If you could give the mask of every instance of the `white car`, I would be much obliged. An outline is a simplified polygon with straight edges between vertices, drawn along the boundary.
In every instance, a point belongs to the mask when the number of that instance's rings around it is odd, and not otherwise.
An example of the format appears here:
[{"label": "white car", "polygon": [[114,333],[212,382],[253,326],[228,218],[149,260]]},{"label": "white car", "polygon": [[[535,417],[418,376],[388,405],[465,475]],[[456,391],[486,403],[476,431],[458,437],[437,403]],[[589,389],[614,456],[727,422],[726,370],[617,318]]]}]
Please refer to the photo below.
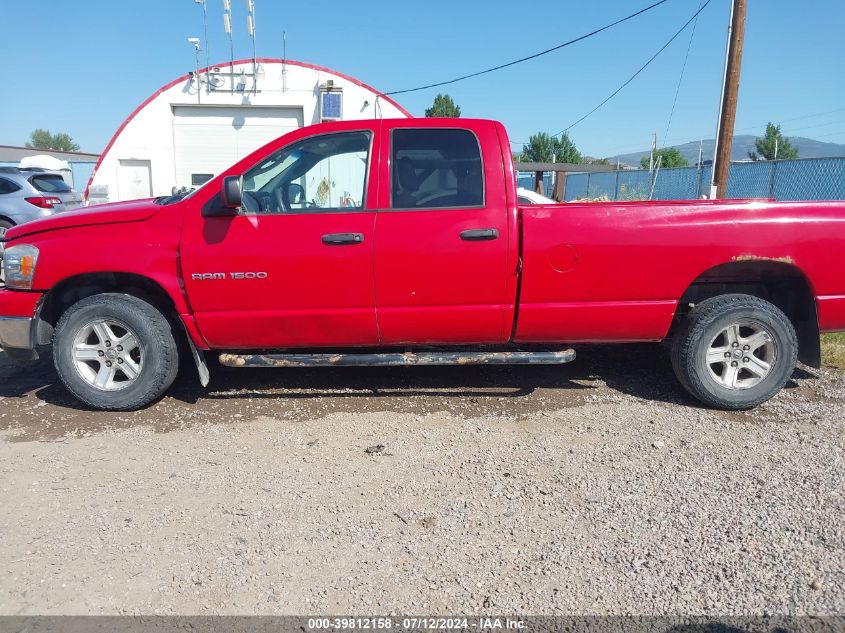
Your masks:
[{"label": "white car", "polygon": [[528,189],[519,187],[517,191],[518,204],[523,205],[552,204],[558,204],[557,202],[549,198]]}]

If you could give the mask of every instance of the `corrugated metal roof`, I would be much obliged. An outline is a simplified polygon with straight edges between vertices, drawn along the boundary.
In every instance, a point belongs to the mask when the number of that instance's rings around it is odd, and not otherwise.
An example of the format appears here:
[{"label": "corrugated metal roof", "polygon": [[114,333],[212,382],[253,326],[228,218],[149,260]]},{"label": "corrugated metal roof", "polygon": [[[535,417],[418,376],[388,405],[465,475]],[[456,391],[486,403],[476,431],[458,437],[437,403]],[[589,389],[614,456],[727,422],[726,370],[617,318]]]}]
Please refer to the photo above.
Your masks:
[{"label": "corrugated metal roof", "polygon": [[69,152],[5,145],[0,145],[0,162],[16,162],[27,156],[40,155],[46,155],[70,162],[94,162],[99,158],[100,154],[80,152]]}]

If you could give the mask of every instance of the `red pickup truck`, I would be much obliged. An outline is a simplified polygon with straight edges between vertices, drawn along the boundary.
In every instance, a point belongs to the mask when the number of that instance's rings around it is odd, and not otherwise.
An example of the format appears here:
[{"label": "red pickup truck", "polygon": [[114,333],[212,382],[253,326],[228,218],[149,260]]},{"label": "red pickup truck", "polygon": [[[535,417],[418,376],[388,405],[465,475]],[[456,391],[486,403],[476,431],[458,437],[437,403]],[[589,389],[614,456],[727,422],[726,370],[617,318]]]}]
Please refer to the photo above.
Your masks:
[{"label": "red pickup truck", "polygon": [[819,331],[845,330],[845,203],[780,203],[769,201],[618,202],[519,206],[509,141],[502,124],[487,120],[411,119],[336,122],[303,128],[280,138],[247,157],[187,196],[100,205],[9,229],[3,258],[6,286],[0,293],[0,345],[11,358],[34,358],[37,346],[52,343],[55,366],[64,385],[82,402],[99,409],[128,411],[158,399],[174,382],[181,355],[192,354],[204,385],[209,381],[205,355],[213,351],[229,366],[562,363],[575,358],[568,344],[672,340],[672,362],[680,383],[710,407],[750,408],[773,396],[789,380],[798,359],[816,368],[820,363]]}]

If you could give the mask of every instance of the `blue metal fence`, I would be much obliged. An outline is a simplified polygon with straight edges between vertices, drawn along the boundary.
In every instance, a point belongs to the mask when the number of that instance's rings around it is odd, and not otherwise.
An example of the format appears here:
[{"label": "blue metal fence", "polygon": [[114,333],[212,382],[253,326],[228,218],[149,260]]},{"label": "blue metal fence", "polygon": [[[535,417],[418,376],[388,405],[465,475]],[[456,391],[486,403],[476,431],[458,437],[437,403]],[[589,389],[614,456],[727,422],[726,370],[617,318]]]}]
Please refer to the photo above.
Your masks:
[{"label": "blue metal fence", "polygon": [[[731,163],[726,196],[733,198],[774,198],[780,200],[845,200],[845,158],[795,159],[791,160]],[[567,175],[565,196],[567,201],[585,198],[607,198],[613,200],[666,199],[694,199],[709,193],[710,166],[658,170],[655,178],[646,170],[633,170],[572,174]]]},{"label": "blue metal fence", "polygon": [[[534,189],[534,174],[532,173],[519,172],[517,175],[517,180],[518,186],[533,191]],[[551,173],[543,173],[544,191],[551,193],[553,186],[553,182]]]}]

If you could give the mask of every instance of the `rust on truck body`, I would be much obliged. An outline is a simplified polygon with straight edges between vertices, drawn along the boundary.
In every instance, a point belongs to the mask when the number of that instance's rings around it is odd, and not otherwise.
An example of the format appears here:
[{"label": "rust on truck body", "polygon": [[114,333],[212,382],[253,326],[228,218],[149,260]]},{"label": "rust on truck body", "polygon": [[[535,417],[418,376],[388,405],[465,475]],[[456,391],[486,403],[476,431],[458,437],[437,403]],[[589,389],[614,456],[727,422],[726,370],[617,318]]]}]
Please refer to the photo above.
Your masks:
[{"label": "rust on truck body", "polygon": [[230,367],[281,367],[350,366],[409,366],[432,365],[485,365],[508,364],[560,364],[571,362],[575,357],[575,351],[569,348],[556,350],[532,351],[521,350],[505,351],[413,351],[378,353],[362,353],[358,352],[345,354],[329,353],[249,354],[220,353],[219,360],[222,365]]}]

